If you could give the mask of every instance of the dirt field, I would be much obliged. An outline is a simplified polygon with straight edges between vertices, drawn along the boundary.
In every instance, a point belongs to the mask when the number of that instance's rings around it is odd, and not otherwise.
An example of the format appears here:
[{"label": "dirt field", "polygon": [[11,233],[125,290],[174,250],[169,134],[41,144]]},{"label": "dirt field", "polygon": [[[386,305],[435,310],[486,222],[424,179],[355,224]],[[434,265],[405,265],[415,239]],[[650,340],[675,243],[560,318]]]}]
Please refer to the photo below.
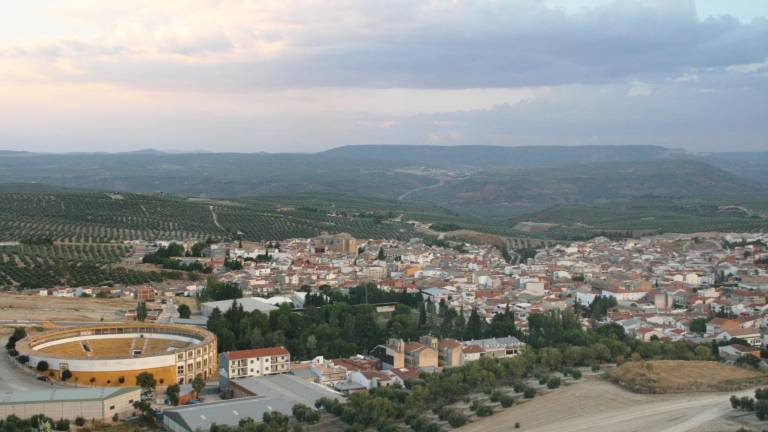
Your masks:
[{"label": "dirt field", "polygon": [[191,313],[195,314],[199,312],[199,308],[196,299],[193,297],[187,297],[177,296],[179,297],[174,297],[173,302],[178,305],[185,304],[190,307]]},{"label": "dirt field", "polygon": [[699,391],[731,391],[753,386],[759,384],[767,378],[765,374],[741,368],[708,361],[650,361],[648,362],[629,362],[614,370],[611,375],[619,380],[621,385],[633,391],[641,393],[673,393]]},{"label": "dirt field", "polygon": [[0,319],[4,320],[55,321],[111,321],[123,321],[125,311],[136,306],[135,300],[127,299],[66,298],[31,296],[8,294],[0,294]]},{"label": "dirt field", "polygon": [[497,432],[514,430],[515,421],[522,425],[519,430],[529,432],[643,432],[647,431],[662,432],[698,432],[735,431],[740,425],[728,419],[731,412],[729,400],[731,394],[752,394],[751,390],[734,393],[684,393],[664,395],[646,395],[633,393],[601,379],[587,379],[505,410],[492,416],[469,424],[458,430],[465,432]]}]

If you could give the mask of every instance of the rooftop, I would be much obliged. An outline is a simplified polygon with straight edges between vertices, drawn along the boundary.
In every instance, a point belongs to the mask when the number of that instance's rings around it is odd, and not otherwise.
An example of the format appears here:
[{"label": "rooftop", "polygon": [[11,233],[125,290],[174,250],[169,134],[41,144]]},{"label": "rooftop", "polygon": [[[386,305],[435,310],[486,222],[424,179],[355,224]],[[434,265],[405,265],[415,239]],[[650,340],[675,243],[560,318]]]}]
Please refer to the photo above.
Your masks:
[{"label": "rooftop", "polygon": [[74,401],[100,401],[138,390],[138,387],[98,387],[94,388],[61,389],[57,388],[49,390],[41,390],[18,392],[4,392],[0,393],[0,405],[9,404],[20,404],[24,403]]}]

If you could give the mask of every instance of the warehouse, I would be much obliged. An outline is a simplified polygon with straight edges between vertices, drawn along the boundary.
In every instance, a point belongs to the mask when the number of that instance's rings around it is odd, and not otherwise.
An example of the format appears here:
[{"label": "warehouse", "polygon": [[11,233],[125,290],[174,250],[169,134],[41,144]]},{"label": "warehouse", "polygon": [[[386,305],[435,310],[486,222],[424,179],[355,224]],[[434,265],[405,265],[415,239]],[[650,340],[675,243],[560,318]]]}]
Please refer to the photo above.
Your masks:
[{"label": "warehouse", "polygon": [[133,402],[139,400],[141,393],[138,387],[99,387],[95,388],[59,389],[19,392],[6,392],[0,393],[0,418],[5,418],[12,415],[22,418],[28,418],[34,415],[42,414],[55,420],[62,419],[73,420],[78,417],[108,421],[116,414],[122,414],[133,410]]},{"label": "warehouse", "polygon": [[265,412],[279,412],[290,417],[294,405],[301,404],[314,408],[315,401],[323,397],[334,398],[341,398],[340,394],[326,387],[306,381],[296,376],[283,374],[256,378],[252,377],[228,381],[225,381],[232,393],[238,397],[234,399],[167,409],[164,413],[163,422],[166,429],[175,432],[193,432],[197,430],[209,430],[212,424],[235,426],[242,420],[250,418],[258,422],[261,421]]}]

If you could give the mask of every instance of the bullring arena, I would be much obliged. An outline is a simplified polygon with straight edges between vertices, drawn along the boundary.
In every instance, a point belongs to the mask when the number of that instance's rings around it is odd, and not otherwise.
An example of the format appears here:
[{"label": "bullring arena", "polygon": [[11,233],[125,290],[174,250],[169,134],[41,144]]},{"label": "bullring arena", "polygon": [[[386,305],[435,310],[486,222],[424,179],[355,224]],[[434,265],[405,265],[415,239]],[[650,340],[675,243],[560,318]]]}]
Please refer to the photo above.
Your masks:
[{"label": "bullring arena", "polygon": [[136,375],[145,371],[153,374],[159,386],[190,383],[198,373],[207,379],[217,374],[217,356],[215,335],[199,327],[165,324],[125,323],[71,328],[45,332],[29,336],[16,343],[18,354],[29,356],[29,366],[36,367],[40,361],[46,361],[54,379],[61,380],[63,371],[68,370],[71,374],[67,381],[74,384],[100,386],[136,386]]}]

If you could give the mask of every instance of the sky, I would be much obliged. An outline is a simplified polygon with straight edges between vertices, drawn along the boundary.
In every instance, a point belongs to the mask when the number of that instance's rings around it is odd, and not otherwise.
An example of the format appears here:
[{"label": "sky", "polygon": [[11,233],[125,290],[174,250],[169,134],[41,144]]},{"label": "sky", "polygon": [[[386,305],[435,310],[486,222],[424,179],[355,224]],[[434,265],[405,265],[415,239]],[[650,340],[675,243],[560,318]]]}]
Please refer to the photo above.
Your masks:
[{"label": "sky", "polygon": [[768,150],[768,0],[418,0],[357,1],[283,0],[0,0],[0,150],[121,152],[149,148],[172,151],[313,152],[344,145],[371,144],[496,145],[658,145],[698,152]]}]

